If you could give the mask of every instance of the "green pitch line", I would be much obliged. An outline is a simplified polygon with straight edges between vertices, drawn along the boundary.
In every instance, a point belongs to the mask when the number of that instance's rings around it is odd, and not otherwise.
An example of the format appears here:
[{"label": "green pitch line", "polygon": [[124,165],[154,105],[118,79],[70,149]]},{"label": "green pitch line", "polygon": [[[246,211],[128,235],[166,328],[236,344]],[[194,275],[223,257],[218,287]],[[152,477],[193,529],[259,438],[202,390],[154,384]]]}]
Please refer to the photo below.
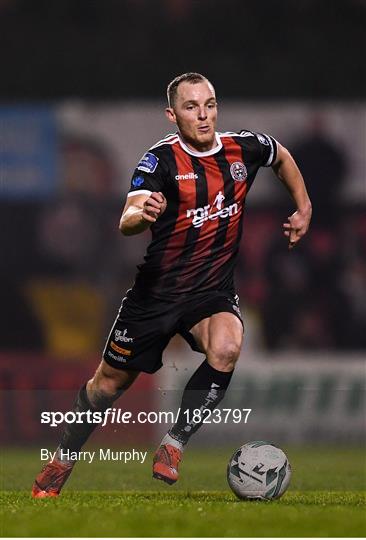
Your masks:
[{"label": "green pitch line", "polygon": [[215,492],[174,492],[170,493],[146,492],[123,493],[119,492],[65,492],[62,498],[47,500],[31,500],[28,493],[14,493],[4,492],[1,496],[2,517],[1,534],[5,536],[120,536],[124,537],[135,536],[197,536],[245,536],[347,536],[356,537],[365,535],[366,520],[364,508],[365,498],[361,493],[339,492],[288,492],[280,501],[268,502],[241,502],[227,491]]},{"label": "green pitch line", "polygon": [[181,478],[178,483],[170,487],[151,478],[151,450],[144,465],[131,463],[126,465],[114,462],[78,463],[60,498],[49,500],[34,500],[30,498],[30,490],[34,477],[40,470],[39,450],[25,450],[3,449],[1,453],[1,507],[0,536],[250,536],[366,536],[365,488],[366,484],[366,468],[365,453],[362,448],[342,448],[337,447],[285,448],[293,468],[293,478],[289,489],[281,500],[270,502],[243,502],[235,498],[226,484],[226,464],[234,448],[201,451],[192,447],[187,450],[181,470]]}]

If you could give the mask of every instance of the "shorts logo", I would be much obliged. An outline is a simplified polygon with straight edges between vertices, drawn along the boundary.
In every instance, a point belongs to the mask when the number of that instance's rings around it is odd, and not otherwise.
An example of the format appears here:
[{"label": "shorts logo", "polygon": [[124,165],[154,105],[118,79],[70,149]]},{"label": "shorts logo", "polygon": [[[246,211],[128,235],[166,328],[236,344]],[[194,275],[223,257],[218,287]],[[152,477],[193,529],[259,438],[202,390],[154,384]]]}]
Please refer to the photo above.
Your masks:
[{"label": "shorts logo", "polygon": [[184,174],[176,175],[175,178],[177,180],[196,180],[198,179],[198,175],[196,173],[190,172],[186,174]]},{"label": "shorts logo", "polygon": [[121,354],[123,354],[127,356],[130,356],[131,354],[131,350],[125,349],[117,345],[112,341],[110,341],[110,345],[113,350]]},{"label": "shorts logo", "polygon": [[127,329],[124,329],[123,334],[121,330],[115,330],[115,341],[118,342],[118,341],[128,343],[128,342],[131,343],[133,342],[134,338],[127,337]]},{"label": "shorts logo", "polygon": [[230,168],[230,172],[233,179],[237,181],[245,181],[247,177],[247,170],[244,164],[243,163],[238,161],[231,164]]},{"label": "shorts logo", "polygon": [[153,173],[156,169],[158,164],[159,158],[153,154],[147,151],[141,159],[137,167],[137,169],[143,171],[147,173]]},{"label": "shorts logo", "polygon": [[123,357],[114,355],[111,351],[108,351],[108,356],[112,358],[114,360],[118,362],[125,363],[127,362],[127,359]]},{"label": "shorts logo", "polygon": [[136,177],[132,180],[132,184],[134,187],[138,187],[142,185],[144,182],[144,178],[140,176],[137,177]]}]

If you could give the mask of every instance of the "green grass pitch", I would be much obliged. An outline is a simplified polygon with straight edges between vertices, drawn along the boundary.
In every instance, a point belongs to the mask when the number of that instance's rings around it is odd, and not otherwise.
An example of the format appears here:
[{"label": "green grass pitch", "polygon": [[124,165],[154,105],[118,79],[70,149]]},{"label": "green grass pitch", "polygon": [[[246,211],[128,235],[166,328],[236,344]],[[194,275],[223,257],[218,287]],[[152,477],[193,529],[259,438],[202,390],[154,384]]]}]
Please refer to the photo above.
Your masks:
[{"label": "green grass pitch", "polygon": [[365,451],[360,448],[317,447],[316,448],[285,448],[293,468],[293,475],[290,487],[281,500],[268,502],[240,502],[231,492],[226,482],[226,464],[234,448],[202,451],[196,448],[187,449],[181,469],[181,479],[173,487],[151,479],[151,451],[145,464],[113,462],[78,463],[60,498],[34,501],[30,496],[30,486],[40,466],[39,450],[2,449],[1,453],[0,536],[38,536],[42,537],[73,536],[120,536],[125,537],[148,536],[158,537],[171,536],[225,537],[268,536],[339,536],[361,537],[366,535],[365,489],[366,485],[366,470]]}]

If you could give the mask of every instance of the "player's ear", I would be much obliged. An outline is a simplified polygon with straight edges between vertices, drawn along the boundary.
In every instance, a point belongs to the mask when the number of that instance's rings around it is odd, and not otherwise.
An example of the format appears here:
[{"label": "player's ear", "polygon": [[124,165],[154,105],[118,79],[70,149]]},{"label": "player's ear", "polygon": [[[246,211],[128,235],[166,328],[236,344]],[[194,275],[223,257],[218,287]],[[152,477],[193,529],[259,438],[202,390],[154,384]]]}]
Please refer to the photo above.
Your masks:
[{"label": "player's ear", "polygon": [[169,107],[165,109],[165,112],[166,116],[170,122],[176,123],[176,116],[173,108]]}]

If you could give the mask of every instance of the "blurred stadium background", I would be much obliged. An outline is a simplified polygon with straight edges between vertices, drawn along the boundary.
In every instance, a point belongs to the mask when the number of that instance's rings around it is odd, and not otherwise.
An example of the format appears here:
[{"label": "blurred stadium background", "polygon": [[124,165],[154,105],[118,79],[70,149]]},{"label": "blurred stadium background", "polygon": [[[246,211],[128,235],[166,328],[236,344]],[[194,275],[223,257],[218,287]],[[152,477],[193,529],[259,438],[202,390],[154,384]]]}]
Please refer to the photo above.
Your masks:
[{"label": "blurred stadium background", "polygon": [[[1,67],[0,104],[0,227],[1,247],[0,270],[1,312],[0,339],[0,434],[5,447],[42,447],[58,438],[39,422],[40,410],[68,410],[76,389],[91,375],[98,361],[110,326],[126,289],[130,287],[150,234],[124,238],[117,227],[133,168],[144,151],[171,129],[163,117],[165,85],[177,74],[193,70],[205,73],[215,84],[220,106],[220,130],[246,129],[270,133],[292,151],[304,174],[313,203],[314,216],[311,230],[300,246],[289,255],[280,228],[292,208],[292,203],[271,172],[262,169],[247,200],[247,213],[236,280],[246,323],[246,338],[242,358],[223,406],[253,408],[247,425],[207,426],[197,438],[197,444],[232,444],[233,448],[252,438],[271,439],[279,444],[346,443],[364,445],[365,415],[366,280],[366,187],[364,69],[362,58],[365,2],[361,0],[318,2],[312,0],[255,2],[207,0],[130,0],[88,1],[0,0]],[[176,337],[165,354],[165,367],[155,377],[144,377],[118,404],[126,409],[165,410],[176,407],[181,389],[200,358]],[[156,444],[162,426],[119,428],[116,433],[99,432],[93,442]]]}]

